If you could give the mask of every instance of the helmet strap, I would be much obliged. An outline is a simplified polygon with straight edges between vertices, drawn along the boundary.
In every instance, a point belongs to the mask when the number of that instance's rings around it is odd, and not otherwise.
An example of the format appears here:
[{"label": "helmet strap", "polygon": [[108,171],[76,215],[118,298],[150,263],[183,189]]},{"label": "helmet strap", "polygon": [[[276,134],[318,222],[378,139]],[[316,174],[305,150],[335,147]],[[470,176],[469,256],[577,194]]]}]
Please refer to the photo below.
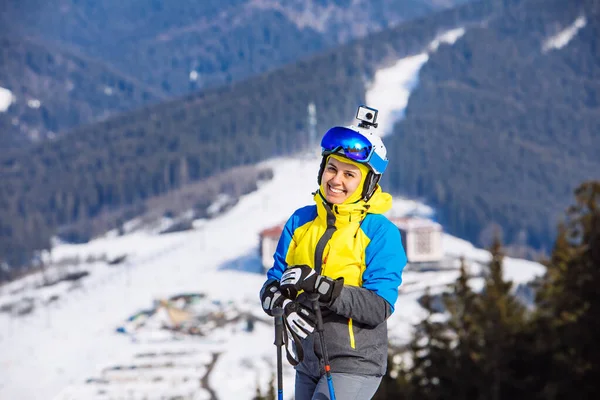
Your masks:
[{"label": "helmet strap", "polygon": [[378,182],[382,176],[373,172],[369,171],[363,185],[363,190],[361,196],[364,201],[368,202],[374,193]]},{"label": "helmet strap", "polygon": [[318,175],[317,180],[319,187],[321,184],[322,174],[323,174],[326,163],[326,161],[328,157],[328,155],[324,155],[322,158],[321,164],[320,166]]}]

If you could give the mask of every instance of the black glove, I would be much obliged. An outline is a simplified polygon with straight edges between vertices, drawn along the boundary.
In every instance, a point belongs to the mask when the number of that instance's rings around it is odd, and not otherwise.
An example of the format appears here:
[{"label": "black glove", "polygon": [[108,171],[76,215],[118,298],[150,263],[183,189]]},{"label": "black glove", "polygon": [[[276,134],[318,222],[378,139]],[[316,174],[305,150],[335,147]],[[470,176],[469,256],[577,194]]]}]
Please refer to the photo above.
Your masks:
[{"label": "black glove", "polygon": [[297,302],[288,299],[284,299],[282,306],[284,313],[284,322],[287,328],[301,338],[304,339],[310,334],[314,332],[316,325],[316,317],[312,310]]},{"label": "black glove", "polygon": [[340,278],[333,280],[332,278],[317,274],[312,268],[307,265],[296,265],[288,267],[281,277],[279,289],[284,296],[291,299],[295,299],[299,291],[303,290],[308,293],[320,293],[319,301],[325,303],[329,304],[335,300],[341,292],[343,287],[344,278]]},{"label": "black glove", "polygon": [[275,307],[281,307],[284,299],[279,289],[279,281],[271,279],[267,281],[263,286],[260,293],[261,303],[263,309],[269,316],[273,316],[272,311]]}]

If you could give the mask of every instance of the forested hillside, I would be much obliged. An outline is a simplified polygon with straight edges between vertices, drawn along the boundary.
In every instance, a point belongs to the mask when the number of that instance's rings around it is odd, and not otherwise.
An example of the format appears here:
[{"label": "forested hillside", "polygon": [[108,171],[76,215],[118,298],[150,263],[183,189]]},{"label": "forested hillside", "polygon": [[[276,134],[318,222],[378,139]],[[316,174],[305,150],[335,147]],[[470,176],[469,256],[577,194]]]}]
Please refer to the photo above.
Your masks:
[{"label": "forested hillside", "polygon": [[135,74],[129,76],[96,59],[90,58],[79,52],[51,45],[42,39],[0,35],[0,87],[9,88],[15,98],[6,112],[0,112],[0,150],[5,153],[7,149],[26,147],[30,144],[54,138],[65,131],[76,126],[103,119],[110,115],[135,107],[140,104],[164,100],[168,97],[163,91],[141,82]]},{"label": "forested hillside", "polygon": [[296,153],[307,145],[307,107],[313,101],[318,111],[318,131],[324,131],[334,122],[347,123],[356,110],[356,105],[364,101],[365,86],[372,77],[377,66],[420,51],[440,32],[460,24],[477,23],[494,10],[490,1],[480,2],[407,24],[273,72],[225,87],[199,92],[179,100],[148,107],[95,124],[73,130],[68,137],[40,144],[31,149],[5,151],[0,157],[0,254],[12,263],[22,263],[30,250],[49,247],[50,237],[60,226],[99,216],[101,212],[131,205],[234,167],[253,163],[273,156]]},{"label": "forested hillside", "polygon": [[[452,233],[483,245],[486,227],[501,226],[507,243],[549,249],[556,231],[557,219],[569,200],[569,195],[581,181],[600,178],[600,9],[597,1],[532,0],[510,9],[500,18],[490,20],[486,26],[471,29],[452,47],[440,48],[421,70],[419,84],[411,96],[406,119],[396,126],[395,133],[387,142],[392,155],[389,182],[394,190],[426,199],[441,212],[440,219]],[[549,39],[569,29],[577,33],[561,48],[549,47]]]},{"label": "forested hillside", "polygon": [[[49,237],[58,227],[98,216],[101,212],[135,204],[234,167],[249,164],[274,156],[295,153],[305,148],[307,139],[307,106],[313,101],[317,110],[317,129],[321,133],[333,124],[348,124],[376,70],[406,56],[419,53],[441,32],[463,26],[467,34],[453,46],[441,46],[421,71],[419,86],[409,100],[406,120],[395,127],[395,133],[386,139],[391,161],[384,185],[394,193],[420,196],[435,205],[447,230],[476,243],[484,239],[493,223],[503,226],[505,243],[527,245],[537,249],[548,248],[555,234],[555,222],[574,187],[584,179],[599,173],[597,107],[600,64],[598,60],[598,9],[593,1],[550,0],[541,5],[539,0],[508,1],[484,0],[402,25],[273,72],[226,87],[208,90],[74,130],[67,140],[58,140],[0,156],[0,255],[14,263],[31,250],[49,245]],[[544,41],[572,25],[583,14],[587,21],[565,48],[544,50]]]},{"label": "forested hillside", "polygon": [[[181,0],[176,2],[161,0],[133,0],[129,1],[109,0],[86,2],[75,0],[7,0],[2,19],[9,32],[20,35],[43,37],[69,47],[74,47],[89,56],[104,60],[125,73],[137,75],[142,81],[173,94],[188,93],[194,84],[203,87],[208,83],[224,83],[268,70],[276,66],[294,61],[315,51],[375,32],[407,20],[462,3],[467,0],[361,0],[357,1],[321,0],[317,1],[295,0],[280,2],[237,0]],[[189,74],[192,70],[199,74],[199,82],[190,82]]]},{"label": "forested hillside", "polygon": [[10,90],[15,100],[5,113],[0,112],[0,145],[4,148],[21,147],[63,134],[76,127],[99,121],[111,116],[203,89],[237,82],[310,56],[318,51],[336,46],[407,20],[451,6],[465,0],[406,0],[314,1],[294,0],[279,2],[240,0],[198,1],[134,0],[130,1],[110,0],[89,1],[69,0],[5,0],[0,6],[0,87]]}]

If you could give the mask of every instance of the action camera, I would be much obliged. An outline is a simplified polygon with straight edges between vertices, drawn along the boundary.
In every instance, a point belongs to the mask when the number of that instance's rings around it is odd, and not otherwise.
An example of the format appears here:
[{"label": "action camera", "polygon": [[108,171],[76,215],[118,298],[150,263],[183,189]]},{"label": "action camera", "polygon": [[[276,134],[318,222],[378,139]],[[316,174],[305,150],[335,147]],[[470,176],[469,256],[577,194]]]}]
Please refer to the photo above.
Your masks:
[{"label": "action camera", "polygon": [[356,118],[360,121],[359,126],[360,127],[368,128],[372,126],[376,128],[378,124],[376,123],[378,112],[379,111],[375,109],[362,105],[358,107]]}]

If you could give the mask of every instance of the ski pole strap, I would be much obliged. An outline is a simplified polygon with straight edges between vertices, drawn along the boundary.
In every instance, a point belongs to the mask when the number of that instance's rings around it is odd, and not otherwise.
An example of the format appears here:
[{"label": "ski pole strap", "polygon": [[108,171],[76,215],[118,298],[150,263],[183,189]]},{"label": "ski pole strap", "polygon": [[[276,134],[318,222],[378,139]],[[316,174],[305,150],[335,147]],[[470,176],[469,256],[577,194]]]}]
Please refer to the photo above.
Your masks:
[{"label": "ski pole strap", "polygon": [[[296,366],[303,361],[304,355],[300,337],[286,326],[284,330],[283,338],[286,351],[286,357],[288,361],[292,366]],[[290,340],[289,335],[292,339]]]}]

